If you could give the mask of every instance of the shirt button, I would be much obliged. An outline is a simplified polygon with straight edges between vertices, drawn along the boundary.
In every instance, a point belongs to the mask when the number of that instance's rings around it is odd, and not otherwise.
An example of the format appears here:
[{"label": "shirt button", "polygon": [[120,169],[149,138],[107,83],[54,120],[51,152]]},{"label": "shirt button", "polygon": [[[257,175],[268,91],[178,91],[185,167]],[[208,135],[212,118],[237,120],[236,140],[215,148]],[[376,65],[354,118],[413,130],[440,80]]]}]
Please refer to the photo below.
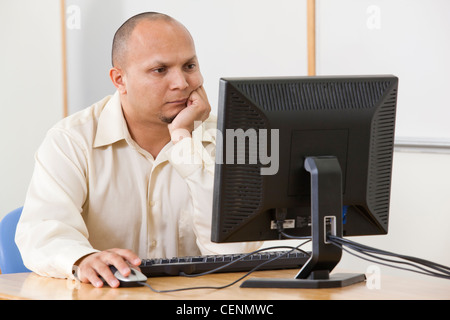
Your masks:
[{"label": "shirt button", "polygon": [[154,239],[151,243],[151,247],[156,247],[157,245],[157,241],[155,240]]}]

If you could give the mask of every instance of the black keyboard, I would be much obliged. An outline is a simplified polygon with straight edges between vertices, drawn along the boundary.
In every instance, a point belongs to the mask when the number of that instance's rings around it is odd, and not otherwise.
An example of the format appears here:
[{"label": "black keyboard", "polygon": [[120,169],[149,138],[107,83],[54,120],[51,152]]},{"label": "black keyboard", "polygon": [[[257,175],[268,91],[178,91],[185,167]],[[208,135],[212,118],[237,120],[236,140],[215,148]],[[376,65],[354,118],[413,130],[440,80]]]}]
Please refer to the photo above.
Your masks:
[{"label": "black keyboard", "polygon": [[198,274],[210,271],[219,267],[223,267],[233,261],[236,262],[217,271],[221,273],[228,272],[247,272],[260,265],[262,266],[257,270],[266,270],[287,269],[300,268],[309,258],[309,254],[301,251],[271,251],[269,252],[255,253],[243,258],[247,254],[214,255],[185,257],[178,257],[170,259],[143,259],[140,268],[143,274],[148,277],[163,276],[171,276]]}]

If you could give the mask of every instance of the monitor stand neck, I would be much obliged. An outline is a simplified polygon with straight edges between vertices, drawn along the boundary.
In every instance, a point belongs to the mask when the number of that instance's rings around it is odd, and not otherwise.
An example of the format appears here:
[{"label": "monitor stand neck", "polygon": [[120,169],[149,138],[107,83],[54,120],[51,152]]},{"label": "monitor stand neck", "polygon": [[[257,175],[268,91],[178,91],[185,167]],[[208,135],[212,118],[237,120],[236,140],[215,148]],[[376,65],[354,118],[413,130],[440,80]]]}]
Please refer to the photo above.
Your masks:
[{"label": "monitor stand neck", "polygon": [[331,272],[341,259],[342,249],[332,244],[327,242],[327,234],[335,235],[342,238],[342,175],[340,166],[336,157],[308,157],[305,161],[304,166],[311,176],[311,193],[312,253],[310,258],[298,273],[294,279],[250,279],[242,283],[241,287],[266,288],[324,288],[341,287],[364,281],[365,277],[364,274],[331,274]]}]

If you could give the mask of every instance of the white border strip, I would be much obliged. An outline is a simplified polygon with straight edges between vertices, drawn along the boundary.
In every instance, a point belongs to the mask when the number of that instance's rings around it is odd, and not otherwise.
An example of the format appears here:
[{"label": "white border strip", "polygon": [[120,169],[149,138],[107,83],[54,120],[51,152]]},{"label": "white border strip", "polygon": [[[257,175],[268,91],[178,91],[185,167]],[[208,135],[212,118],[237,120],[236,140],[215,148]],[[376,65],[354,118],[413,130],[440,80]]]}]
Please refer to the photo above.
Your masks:
[{"label": "white border strip", "polygon": [[409,138],[396,138],[394,144],[394,148],[396,151],[413,152],[439,153],[450,153],[450,141],[442,140],[430,140],[413,138],[407,139]]}]

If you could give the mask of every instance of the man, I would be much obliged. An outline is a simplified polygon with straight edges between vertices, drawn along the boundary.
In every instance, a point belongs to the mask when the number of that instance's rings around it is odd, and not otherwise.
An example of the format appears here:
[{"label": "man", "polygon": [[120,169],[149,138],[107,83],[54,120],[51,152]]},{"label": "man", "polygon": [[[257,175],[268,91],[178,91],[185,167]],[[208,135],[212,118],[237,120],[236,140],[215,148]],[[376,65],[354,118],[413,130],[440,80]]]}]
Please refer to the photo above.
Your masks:
[{"label": "man", "polygon": [[[78,266],[78,275],[81,281],[91,283],[98,288],[102,286],[101,276],[113,288],[119,284],[108,267],[113,264],[125,277],[130,274],[130,266],[139,266],[141,257],[166,257],[251,250],[246,244],[221,245],[210,243],[210,231],[215,143],[214,120],[209,114],[211,109],[205,92],[192,37],[183,25],[169,16],[157,13],[143,13],[128,19],[117,31],[113,39],[111,79],[117,90],[115,94],[74,115],[64,119],[50,130],[36,154],[36,165],[16,234],[16,240],[26,266],[40,275],[65,278],[70,276],[74,265]],[[194,130],[200,130],[204,133],[198,138]],[[188,163],[179,159],[192,159]]]}]

